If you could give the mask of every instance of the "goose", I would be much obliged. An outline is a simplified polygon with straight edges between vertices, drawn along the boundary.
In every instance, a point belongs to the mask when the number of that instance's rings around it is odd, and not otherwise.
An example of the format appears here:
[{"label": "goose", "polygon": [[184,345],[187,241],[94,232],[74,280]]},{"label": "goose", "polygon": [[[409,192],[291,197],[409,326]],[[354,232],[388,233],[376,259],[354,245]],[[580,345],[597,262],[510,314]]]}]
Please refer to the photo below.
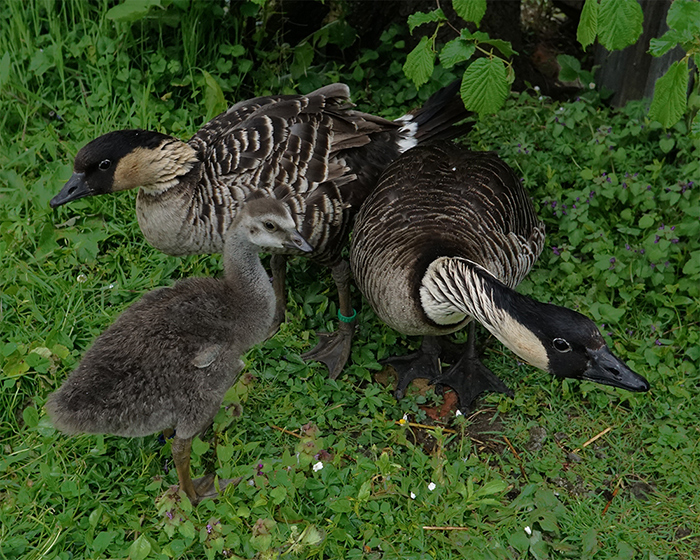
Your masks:
[{"label": "goose", "polygon": [[[545,230],[515,172],[493,152],[473,152],[450,143],[437,143],[410,149],[387,168],[357,214],[350,254],[351,269],[358,287],[380,319],[395,330],[408,335],[425,335],[419,352],[387,360],[397,370],[398,380],[395,396],[400,399],[411,380],[420,377],[454,388],[461,408],[467,408],[482,391],[491,390],[513,395],[510,389],[476,358],[474,319],[523,360],[558,377],[584,379],[633,391],[648,391],[649,383],[611,353],[595,324],[584,315],[564,307],[539,302],[513,290],[526,275],[543,249]],[[440,342],[440,337],[469,326],[466,348],[444,373],[440,373],[440,355],[455,355],[454,347]]]},{"label": "goose", "polygon": [[[136,203],[137,220],[144,235],[154,247],[172,256],[220,252],[223,247],[223,236],[248,193],[260,190],[285,201],[300,232],[315,249],[309,256],[322,265],[330,267],[338,292],[340,326],[334,334],[319,333],[319,344],[302,357],[323,362],[328,367],[331,379],[337,377],[349,357],[356,316],[350,298],[350,274],[348,262],[341,257],[355,213],[383,170],[401,152],[429,138],[451,137],[469,128],[450,126],[467,115],[458,95],[458,81],[435,94],[422,108],[393,122],[351,109],[349,88],[343,84],[328,85],[306,95],[284,95],[259,97],[238,103],[203,126],[187,143],[158,132],[139,130],[112,131],[88,143],[76,154],[73,175],[49,204],[54,208],[80,198],[139,188]],[[285,255],[299,254],[298,249],[277,249],[270,262],[277,303],[273,333],[284,319],[286,303],[285,276]]]},{"label": "goose", "polygon": [[[206,429],[221,405],[224,395],[245,365],[239,356],[265,339],[274,317],[274,291],[257,252],[262,250],[292,247],[307,253],[313,249],[298,231],[290,212],[284,203],[255,192],[241,206],[225,236],[224,255],[224,279],[190,278],[179,281],[175,285],[150,292],[128,308],[90,347],[77,367],[55,392],[48,397],[45,407],[55,427],[68,434],[90,433],[137,437],[173,428],[172,453],[181,489],[193,504],[216,495],[213,474],[192,481],[190,474],[190,453],[192,438]],[[222,488],[230,481],[219,481]]]}]

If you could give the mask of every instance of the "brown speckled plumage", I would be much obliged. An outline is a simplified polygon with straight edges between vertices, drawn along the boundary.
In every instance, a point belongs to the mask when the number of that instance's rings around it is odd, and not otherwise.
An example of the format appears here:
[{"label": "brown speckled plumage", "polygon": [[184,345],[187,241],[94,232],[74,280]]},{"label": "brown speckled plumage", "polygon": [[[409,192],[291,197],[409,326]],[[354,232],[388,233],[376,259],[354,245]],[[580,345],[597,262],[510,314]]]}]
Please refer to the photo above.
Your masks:
[{"label": "brown speckled plumage", "polygon": [[[334,83],[306,95],[288,95],[261,97],[240,102],[208,123],[186,143],[160,133],[138,130],[113,131],[89,143],[76,156],[73,176],[51,203],[54,207],[82,197],[139,187],[136,208],[139,225],[148,241],[163,252],[174,255],[221,252],[224,234],[246,196],[251,192],[264,191],[286,203],[301,233],[315,249],[309,257],[331,268],[338,288],[341,314],[352,315],[346,262],[341,259],[341,251],[346,247],[355,212],[372,189],[381,171],[407,147],[430,138],[451,136],[466,127],[457,127],[450,133],[450,126],[467,115],[457,94],[458,83],[442,90],[413,114],[391,121],[351,109],[348,86]],[[333,378],[339,374],[349,354],[353,326],[342,324],[336,340],[328,339],[308,356],[326,362]],[[276,325],[283,321],[285,301],[282,264],[277,260],[273,271],[277,298]],[[294,249],[276,253],[299,254]]]}]

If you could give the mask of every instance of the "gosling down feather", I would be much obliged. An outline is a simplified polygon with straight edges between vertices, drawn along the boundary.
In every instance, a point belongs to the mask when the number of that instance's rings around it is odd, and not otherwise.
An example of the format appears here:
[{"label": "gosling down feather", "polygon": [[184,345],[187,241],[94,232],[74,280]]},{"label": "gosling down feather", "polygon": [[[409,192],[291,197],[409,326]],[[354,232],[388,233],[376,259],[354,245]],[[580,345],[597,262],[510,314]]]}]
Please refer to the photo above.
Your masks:
[{"label": "gosling down feather", "polygon": [[[354,326],[349,284],[349,265],[341,257],[356,212],[375,184],[380,172],[403,151],[430,138],[453,137],[467,128],[450,126],[467,115],[457,93],[458,83],[438,91],[421,109],[393,121],[352,110],[347,85],[332,84],[305,95],[283,95],[254,98],[237,104],[202,127],[187,143],[164,134],[142,130],[120,130],[103,135],[84,146],[76,155],[73,175],[51,202],[52,208],[83,197],[110,193],[140,187],[136,203],[137,220],[146,239],[156,248],[170,255],[179,255],[222,252],[224,235],[247,194],[261,190],[285,202],[300,232],[314,248],[309,257],[330,268],[339,292],[339,314],[343,320],[337,333],[320,337],[320,343],[304,357],[324,362],[335,379],[348,359]],[[272,268],[277,305],[273,331],[283,321],[286,302],[284,257],[273,255]],[[283,249],[277,254],[299,254],[298,249]]]},{"label": "gosling down feather", "polygon": [[[147,294],[127,309],[91,346],[76,369],[46,403],[46,409],[55,426],[67,434],[102,433],[130,437],[143,436],[171,428],[175,429],[172,451],[181,489],[193,503],[216,495],[213,474],[193,481],[190,476],[190,452],[192,438],[206,429],[219,409],[225,393],[234,382],[244,365],[240,358],[249,348],[265,339],[274,318],[275,294],[257,253],[262,250],[295,248],[300,251],[312,251],[311,247],[298,231],[288,208],[279,201],[254,193],[239,209],[225,236],[224,253],[224,279],[189,278]],[[221,488],[229,481],[220,481]]]},{"label": "gosling down feather", "polygon": [[[583,315],[567,308],[541,303],[514,291],[515,286],[525,277],[543,249],[545,233],[528,196],[514,172],[495,153],[473,152],[447,142],[410,149],[388,167],[357,215],[350,258],[356,284],[379,317],[392,328],[407,335],[426,335],[420,352],[388,360],[397,370],[399,377],[396,394],[399,399],[412,379],[420,377],[452,387],[459,396],[460,407],[467,407],[484,389],[511,393],[504,383],[479,361],[474,348],[474,319],[486,327],[495,337],[525,361],[558,377],[584,379],[633,391],[648,391],[648,383],[611,353],[594,323]],[[471,322],[466,351],[455,356],[454,348],[432,337],[453,333]],[[444,373],[440,372],[441,356],[453,365]]]}]

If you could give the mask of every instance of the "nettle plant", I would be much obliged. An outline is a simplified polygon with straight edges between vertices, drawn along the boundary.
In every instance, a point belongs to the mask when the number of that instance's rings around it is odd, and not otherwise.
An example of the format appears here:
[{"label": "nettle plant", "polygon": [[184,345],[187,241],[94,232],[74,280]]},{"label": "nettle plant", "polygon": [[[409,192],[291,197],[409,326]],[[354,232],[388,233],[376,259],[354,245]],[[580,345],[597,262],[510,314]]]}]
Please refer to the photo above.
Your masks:
[{"label": "nettle plant", "polygon": [[[431,12],[417,12],[409,17],[408,22],[411,31],[424,24],[436,23],[435,32],[423,37],[407,58],[403,71],[418,86],[428,81],[436,67],[450,69],[459,64],[469,62],[463,74],[460,92],[466,108],[482,115],[496,112],[504,105],[515,75],[509,58],[517,54],[509,42],[491,38],[487,33],[478,30],[472,33],[466,27],[454,30],[459,36],[437,49],[437,34],[440,27],[451,24],[439,6]],[[697,67],[700,62],[700,4],[695,0],[675,0],[670,6],[667,16],[668,30],[661,38],[651,39],[649,53],[658,58],[679,45],[685,52],[683,59],[673,63],[669,69],[657,82],[648,117],[668,127],[677,123],[686,112],[691,57]],[[642,32],[643,12],[638,0],[585,0],[576,37],[585,49],[597,40],[608,50],[621,50],[637,42]],[[458,16],[478,27],[486,11],[487,0],[453,0],[452,5]],[[560,80],[572,81],[579,77],[585,83],[593,83],[592,74],[581,68],[580,62],[571,56],[561,55],[557,59],[561,66]],[[697,107],[700,103],[697,82],[691,100],[692,134],[700,134],[700,120],[697,116]],[[435,64],[436,54],[440,62]]]}]

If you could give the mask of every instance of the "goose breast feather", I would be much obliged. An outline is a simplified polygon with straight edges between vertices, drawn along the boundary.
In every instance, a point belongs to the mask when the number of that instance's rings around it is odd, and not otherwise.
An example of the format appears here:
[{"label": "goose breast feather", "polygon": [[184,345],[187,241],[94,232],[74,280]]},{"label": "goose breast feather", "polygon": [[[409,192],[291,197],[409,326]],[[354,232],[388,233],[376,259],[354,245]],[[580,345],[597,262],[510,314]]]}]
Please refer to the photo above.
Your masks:
[{"label": "goose breast feather", "polygon": [[421,288],[429,275],[438,273],[433,268],[446,261],[439,257],[457,257],[476,263],[509,287],[515,287],[526,275],[541,252],[544,244],[544,228],[517,176],[495,153],[473,152],[445,143],[415,147],[387,168],[376,188],[364,203],[356,219],[351,256],[353,272],[360,289],[380,317],[393,328],[407,334],[444,334],[462,328],[470,318],[465,315],[453,315],[439,324],[427,316],[421,302]]}]

